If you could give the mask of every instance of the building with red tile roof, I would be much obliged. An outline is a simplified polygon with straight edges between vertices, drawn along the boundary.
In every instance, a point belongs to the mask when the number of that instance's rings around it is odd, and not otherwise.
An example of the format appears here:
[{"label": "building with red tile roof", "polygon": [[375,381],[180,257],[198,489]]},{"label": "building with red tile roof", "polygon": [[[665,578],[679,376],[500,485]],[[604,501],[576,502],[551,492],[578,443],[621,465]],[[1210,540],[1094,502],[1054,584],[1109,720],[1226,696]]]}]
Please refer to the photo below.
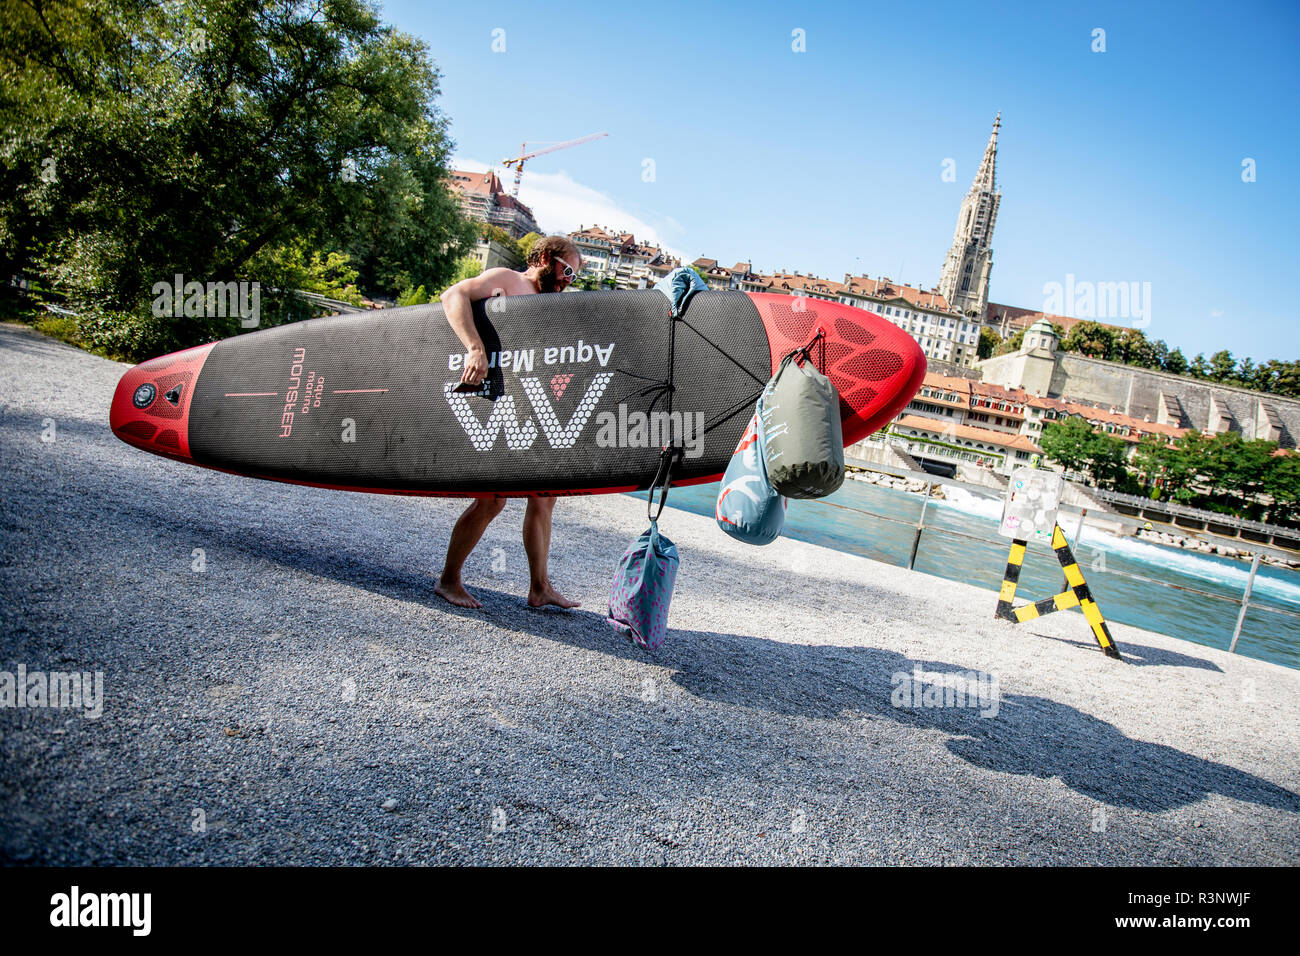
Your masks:
[{"label": "building with red tile roof", "polygon": [[[911,431],[927,430],[928,436],[909,435],[913,441],[942,441],[933,435],[945,433],[986,456],[995,452],[1004,455],[1004,461],[992,463],[996,469],[1027,463],[1030,455],[1039,452],[1038,442],[1045,426],[1072,416],[1080,417],[1095,429],[1120,438],[1128,444],[1130,456],[1146,435],[1171,443],[1189,430],[1181,427],[1135,418],[1109,408],[1037,396],[1026,391],[931,372],[927,373],[919,392],[895,420],[896,426],[907,422]],[[928,457],[945,458],[941,444],[928,452],[913,449],[912,453]],[[957,455],[954,462],[975,460]],[[1006,454],[1006,450],[1028,453],[1024,455]]]},{"label": "building with red tile roof", "polygon": [[466,171],[450,170],[450,182],[459,195],[463,213],[469,218],[501,227],[514,238],[520,238],[528,233],[541,231],[537,224],[530,208],[506,192],[495,172],[490,170],[480,173]]},{"label": "building with red tile roof", "polygon": [[569,235],[583,257],[583,273],[603,280],[612,280],[614,287],[627,289],[644,288],[654,283],[681,263],[653,243],[637,242],[633,233],[614,231],[593,225],[589,227],[581,226]]},{"label": "building with red tile roof", "polygon": [[910,415],[904,412],[889,427],[889,441],[903,445],[908,454],[918,458],[946,461],[955,465],[967,463],[990,468],[1000,473],[1009,474],[1014,467],[1028,464],[1042,451],[1029,438],[1020,434],[1010,434],[980,427],[918,415]]}]

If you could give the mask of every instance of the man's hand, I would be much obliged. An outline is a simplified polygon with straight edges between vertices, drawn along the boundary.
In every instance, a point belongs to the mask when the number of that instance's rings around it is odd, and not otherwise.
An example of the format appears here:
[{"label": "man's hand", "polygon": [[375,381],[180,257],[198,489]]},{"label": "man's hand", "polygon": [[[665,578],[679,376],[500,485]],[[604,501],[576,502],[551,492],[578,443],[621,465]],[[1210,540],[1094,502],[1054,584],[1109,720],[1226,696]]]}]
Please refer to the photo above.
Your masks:
[{"label": "man's hand", "polygon": [[475,388],[482,384],[488,373],[488,363],[484,345],[475,327],[472,305],[474,301],[498,295],[529,293],[536,291],[523,275],[504,268],[493,268],[475,277],[458,282],[443,293],[441,299],[446,319],[464,347],[468,356],[461,377],[461,384]]},{"label": "man's hand", "polygon": [[471,347],[462,374],[461,383],[471,385],[479,386],[488,374],[488,363],[484,347],[480,343]]}]

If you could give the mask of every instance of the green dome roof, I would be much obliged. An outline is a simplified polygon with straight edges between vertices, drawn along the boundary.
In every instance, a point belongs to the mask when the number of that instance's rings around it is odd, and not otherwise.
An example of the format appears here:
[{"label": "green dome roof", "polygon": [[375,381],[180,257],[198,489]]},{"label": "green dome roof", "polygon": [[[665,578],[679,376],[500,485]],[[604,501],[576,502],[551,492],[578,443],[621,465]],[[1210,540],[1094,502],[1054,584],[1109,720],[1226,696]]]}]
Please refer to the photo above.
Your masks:
[{"label": "green dome roof", "polygon": [[1045,318],[1041,318],[1030,326],[1027,332],[1032,332],[1045,333],[1056,337],[1056,333],[1051,324]]}]

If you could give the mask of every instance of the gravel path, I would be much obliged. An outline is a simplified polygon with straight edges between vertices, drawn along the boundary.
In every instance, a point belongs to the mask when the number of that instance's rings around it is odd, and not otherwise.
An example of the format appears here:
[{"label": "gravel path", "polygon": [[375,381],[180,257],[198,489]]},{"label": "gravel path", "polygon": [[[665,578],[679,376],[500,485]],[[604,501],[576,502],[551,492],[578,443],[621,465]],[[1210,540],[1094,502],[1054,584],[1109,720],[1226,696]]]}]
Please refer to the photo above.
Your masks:
[{"label": "gravel path", "polygon": [[[0,670],[103,672],[103,716],[65,709],[0,709],[0,862],[115,864],[489,863],[1300,864],[1300,672],[1128,627],[1111,625],[1127,665],[1104,659],[1076,611],[1015,627],[993,620],[993,593],[789,540],[759,550],[732,542],[703,517],[670,510],[660,524],[684,556],[666,646],[655,654],[635,649],[601,620],[616,559],[644,525],[644,504],[623,495],[561,500],[556,509],[552,579],[585,607],[570,613],[528,610],[518,502],[512,502],[488,532],[465,577],[486,608],[462,614],[431,593],[450,527],[464,502],[328,492],[240,478],[160,460],[120,443],[107,428],[107,405],[122,367],[13,326],[0,326]],[[930,688],[971,672],[997,682],[996,717],[972,707],[894,706],[896,676],[918,668]]]}]

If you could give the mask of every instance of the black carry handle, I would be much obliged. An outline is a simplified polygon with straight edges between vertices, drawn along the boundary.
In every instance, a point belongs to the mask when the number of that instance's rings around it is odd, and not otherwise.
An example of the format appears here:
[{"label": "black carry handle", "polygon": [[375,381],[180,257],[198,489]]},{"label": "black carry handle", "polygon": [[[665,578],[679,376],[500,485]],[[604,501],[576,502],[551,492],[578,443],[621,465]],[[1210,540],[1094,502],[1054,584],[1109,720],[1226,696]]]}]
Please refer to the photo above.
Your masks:
[{"label": "black carry handle", "polygon": [[500,366],[500,354],[502,346],[499,334],[487,315],[486,305],[497,300],[493,298],[478,300],[472,304],[475,327],[483,344],[486,356],[499,355],[496,365],[490,368],[483,380],[476,384],[461,382],[452,389],[453,393],[485,397],[494,402],[505,393],[505,388],[503,371]]},{"label": "black carry handle", "polygon": [[[671,482],[671,472],[673,467],[684,455],[684,449],[678,446],[670,446],[662,449],[658,471],[650,486],[647,501],[647,517],[652,522],[657,521],[666,503],[666,499]],[[656,487],[661,488],[658,511],[653,511],[654,495]]]},{"label": "black carry handle", "polygon": [[811,351],[814,346],[819,346],[819,360],[815,365],[822,374],[826,373],[825,345],[826,337],[824,329],[819,326],[816,330],[811,340],[805,345],[791,351],[785,358],[794,358],[800,355],[807,361],[811,361]]}]

